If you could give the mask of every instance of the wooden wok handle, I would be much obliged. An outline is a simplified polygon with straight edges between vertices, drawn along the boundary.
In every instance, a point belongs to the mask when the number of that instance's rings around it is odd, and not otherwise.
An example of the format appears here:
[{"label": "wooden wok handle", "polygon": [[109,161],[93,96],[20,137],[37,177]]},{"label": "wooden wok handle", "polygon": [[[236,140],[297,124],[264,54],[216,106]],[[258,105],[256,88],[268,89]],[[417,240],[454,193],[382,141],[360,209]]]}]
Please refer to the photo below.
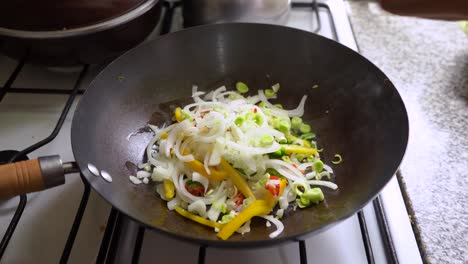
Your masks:
[{"label": "wooden wok handle", "polygon": [[33,160],[22,161],[14,163],[2,165],[0,167],[0,200],[8,199],[15,196],[22,194],[39,191],[65,183],[64,171],[61,160],[59,156],[46,156],[48,157],[43,157]]}]

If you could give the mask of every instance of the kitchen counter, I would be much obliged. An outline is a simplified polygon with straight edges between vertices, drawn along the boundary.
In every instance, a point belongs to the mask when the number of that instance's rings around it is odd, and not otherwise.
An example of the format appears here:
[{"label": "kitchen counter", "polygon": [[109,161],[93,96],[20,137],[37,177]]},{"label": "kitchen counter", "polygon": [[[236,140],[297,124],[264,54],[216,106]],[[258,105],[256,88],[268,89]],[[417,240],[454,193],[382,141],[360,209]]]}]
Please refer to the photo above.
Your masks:
[{"label": "kitchen counter", "polygon": [[396,86],[402,96],[408,111],[410,126],[410,136],[408,148],[400,170],[402,183],[406,186],[407,202],[412,208],[410,212],[422,250],[423,258],[430,263],[468,263],[468,36],[464,34],[457,23],[396,16],[383,11],[376,2],[352,1],[347,3],[349,8],[348,12],[358,45],[361,53],[385,72]]}]

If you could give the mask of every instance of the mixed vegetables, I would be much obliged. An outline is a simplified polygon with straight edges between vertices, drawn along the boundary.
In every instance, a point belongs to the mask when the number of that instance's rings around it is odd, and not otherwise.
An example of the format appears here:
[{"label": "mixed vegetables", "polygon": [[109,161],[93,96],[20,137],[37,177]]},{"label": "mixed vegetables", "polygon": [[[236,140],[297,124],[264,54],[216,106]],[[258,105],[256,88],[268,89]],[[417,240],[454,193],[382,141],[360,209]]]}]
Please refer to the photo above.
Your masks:
[{"label": "mixed vegetables", "polygon": [[[236,232],[243,234],[250,231],[250,222],[253,217],[264,217],[267,221],[267,226],[273,224],[278,228],[270,234],[271,238],[278,236],[284,228],[280,220],[289,206],[303,208],[317,204],[325,199],[321,188],[337,189],[337,185],[330,181],[333,170],[320,159],[320,152],[315,141],[315,134],[311,132],[311,126],[303,122],[304,106],[308,96],[303,96],[297,108],[292,110],[284,110],[281,104],[272,104],[268,99],[276,99],[280,88],[279,84],[274,85],[269,89],[259,90],[257,95],[247,96],[249,89],[245,83],[237,82],[235,91],[227,91],[224,86],[206,94],[193,87],[192,91],[193,103],[174,110],[174,123],[168,126],[158,127],[150,125],[155,135],[147,147],[148,162],[139,166],[141,169],[136,176],[130,176],[130,180],[135,184],[148,183],[149,179],[156,183],[156,191],[162,199],[166,200],[168,208],[191,220],[214,229],[220,239],[226,240]],[[342,157],[337,154],[335,162],[341,163]]]}]

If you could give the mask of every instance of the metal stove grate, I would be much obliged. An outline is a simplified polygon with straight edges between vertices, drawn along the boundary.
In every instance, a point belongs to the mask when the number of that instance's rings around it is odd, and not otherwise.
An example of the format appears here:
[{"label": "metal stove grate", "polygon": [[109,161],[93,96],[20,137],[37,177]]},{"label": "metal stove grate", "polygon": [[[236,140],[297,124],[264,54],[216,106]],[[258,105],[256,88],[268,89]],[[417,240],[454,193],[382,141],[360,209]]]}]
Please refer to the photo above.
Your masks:
[{"label": "metal stove grate", "polygon": [[[70,94],[53,131],[49,136],[19,152],[4,151],[0,152],[4,154],[8,152],[12,155],[7,162],[13,162],[21,159],[35,150],[53,141],[61,129],[64,121],[77,94],[82,94],[81,85],[83,80],[88,73],[89,65],[83,65],[79,75],[72,90],[67,89],[27,88],[16,88],[12,86],[28,60],[27,56],[19,61],[16,67],[5,83],[0,89],[0,104],[6,93],[30,93],[53,94]],[[96,263],[115,263],[115,249],[120,237],[120,228],[123,216],[117,209],[112,208],[100,247]],[[87,204],[90,194],[90,187],[81,174],[84,187],[83,194],[60,259],[60,263],[67,263],[73,247]],[[396,253],[380,198],[378,195],[373,202],[375,212],[377,216],[378,224],[384,240],[384,246],[388,263],[398,263]],[[333,16],[328,4],[315,1],[311,2],[292,2],[292,8],[309,8],[317,20],[316,28],[312,32],[318,33],[321,29],[321,17],[320,10],[325,11],[332,27],[332,36],[335,41],[339,41]],[[19,204],[0,244],[0,262],[6,250],[24,210],[27,203],[27,195],[21,195]],[[164,1],[163,6],[165,10],[159,35],[170,33],[175,9],[180,8],[182,1],[174,2]],[[364,213],[361,211],[357,213],[368,263],[373,264],[375,262]],[[132,263],[138,263],[145,233],[145,227],[140,225],[133,251]],[[298,241],[300,261],[301,264],[307,263],[307,256],[306,243],[303,239]],[[198,258],[198,264],[205,263],[206,246],[200,244]]]}]

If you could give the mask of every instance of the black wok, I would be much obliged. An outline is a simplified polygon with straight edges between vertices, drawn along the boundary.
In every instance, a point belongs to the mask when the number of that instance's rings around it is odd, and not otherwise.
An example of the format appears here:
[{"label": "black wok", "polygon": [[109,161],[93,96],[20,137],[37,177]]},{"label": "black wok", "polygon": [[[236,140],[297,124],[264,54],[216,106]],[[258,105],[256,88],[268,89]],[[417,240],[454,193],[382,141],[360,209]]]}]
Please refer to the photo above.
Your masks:
[{"label": "black wok", "polygon": [[[396,171],[404,155],[408,137],[408,119],[404,105],[395,87],[379,69],[359,54],[335,42],[311,33],[285,27],[255,24],[220,24],[193,28],[165,36],[131,50],[112,63],[94,80],[81,99],[73,120],[72,129],[72,142],[74,155],[84,175],[94,189],[120,211],[149,227],[177,237],[207,245],[224,246],[263,246],[312,234],[331,226],[352,215],[377,195]],[[190,99],[192,85],[196,84],[203,90],[210,90],[224,84],[231,89],[236,81],[244,81],[251,89],[264,89],[275,83],[281,83],[280,102],[291,109],[296,106],[302,95],[309,94],[304,119],[312,124],[320,147],[324,148],[323,159],[329,162],[337,152],[343,156],[343,163],[334,167],[338,191],[325,191],[326,201],[314,207],[295,211],[289,211],[283,219],[286,230],[276,239],[268,239],[269,230],[264,227],[264,221],[254,221],[252,231],[244,235],[235,235],[227,241],[220,241],[213,230],[190,221],[167,209],[166,203],[157,197],[151,185],[134,185],[128,180],[128,176],[135,173],[135,164],[144,161],[144,150],[152,135],[144,132],[127,139],[128,135],[144,127],[149,122],[159,125],[170,120],[170,109]],[[91,174],[87,168],[88,163],[94,164],[97,168],[108,171],[113,178],[113,182],[109,183]],[[310,88],[316,84],[320,87],[316,89]]]}]

